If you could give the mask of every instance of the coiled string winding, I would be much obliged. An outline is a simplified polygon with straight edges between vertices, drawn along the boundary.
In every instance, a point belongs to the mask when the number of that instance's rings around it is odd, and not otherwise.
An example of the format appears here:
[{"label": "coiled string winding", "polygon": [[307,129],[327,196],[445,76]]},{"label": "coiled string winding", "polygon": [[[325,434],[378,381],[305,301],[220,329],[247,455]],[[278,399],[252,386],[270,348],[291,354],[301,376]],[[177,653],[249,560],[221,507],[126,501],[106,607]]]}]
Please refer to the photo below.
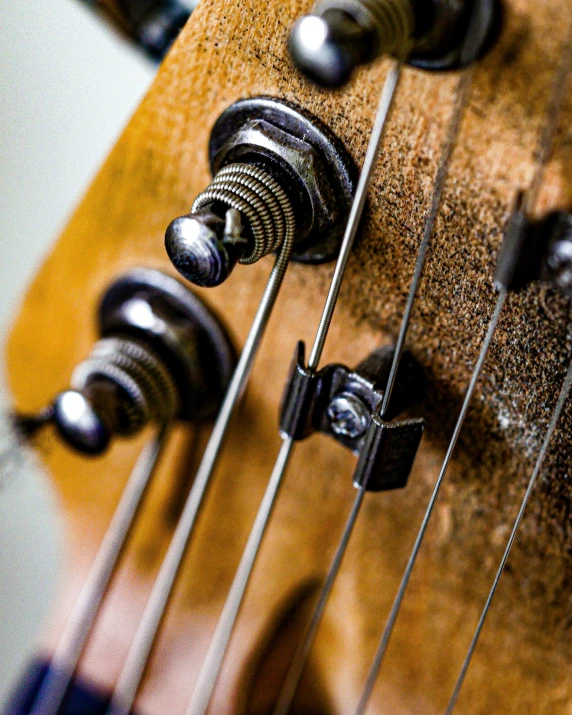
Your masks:
[{"label": "coiled string winding", "polygon": [[345,11],[351,16],[355,18],[358,24],[373,31],[378,48],[378,52],[385,52],[400,58],[406,55],[410,46],[415,27],[415,18],[411,3],[397,0],[323,0],[315,5],[314,12],[320,15],[330,9],[339,10],[342,5]]},{"label": "coiled string winding", "polygon": [[238,163],[225,166],[217,173],[209,187],[197,196],[191,210],[196,212],[212,203],[220,203],[228,207],[238,210],[247,221],[250,227],[254,244],[251,251],[239,259],[239,263],[248,264],[255,263],[264,256],[276,251],[285,243],[292,243],[294,238],[295,216],[291,203],[285,191],[268,171],[258,166]]},{"label": "coiled string winding", "polygon": [[74,389],[81,390],[88,389],[95,381],[108,380],[116,385],[124,394],[126,399],[121,400],[122,416],[121,424],[115,426],[118,433],[125,435],[134,434],[151,421],[160,423],[172,419],[177,411],[179,402],[177,388],[173,377],[161,358],[145,343],[133,338],[112,337],[102,339],[95,344],[89,357],[77,366],[71,378],[71,384]]}]

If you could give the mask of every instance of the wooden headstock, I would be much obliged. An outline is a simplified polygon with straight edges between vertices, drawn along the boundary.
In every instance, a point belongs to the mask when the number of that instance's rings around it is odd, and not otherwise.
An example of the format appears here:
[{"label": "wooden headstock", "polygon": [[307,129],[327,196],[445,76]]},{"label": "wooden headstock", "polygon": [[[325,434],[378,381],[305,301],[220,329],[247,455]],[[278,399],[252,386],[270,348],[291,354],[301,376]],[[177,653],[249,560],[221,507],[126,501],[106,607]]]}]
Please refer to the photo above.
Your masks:
[{"label": "wooden headstock", "polygon": [[[509,0],[499,44],[477,67],[407,343],[425,370],[429,388],[422,410],[428,421],[426,436],[407,489],[368,499],[309,663],[298,712],[352,712],[425,506],[493,305],[492,275],[504,224],[517,191],[531,179],[536,142],[546,113],[553,75],[563,48],[570,9],[566,0]],[[210,129],[222,110],[239,98],[265,94],[290,100],[320,118],[342,141],[360,165],[387,63],[363,69],[347,89],[329,94],[306,83],[293,68],[285,50],[288,30],[309,3],[202,0],[162,67],[152,87],[30,287],[13,328],[7,351],[9,375],[18,408],[36,411],[66,385],[74,365],[86,355],[94,338],[94,306],[111,279],[132,266],[149,266],[173,273],[162,245],[165,228],[174,217],[184,213],[209,180],[207,145]],[[549,289],[537,286],[509,299],[408,594],[371,712],[430,713],[442,711],[467,645],[559,389],[568,355],[566,302]],[[192,544],[139,704],[142,713],[182,713],[278,450],[277,412],[295,341],[313,337],[333,268],[329,265],[291,267]],[[474,660],[459,709],[467,713],[568,713],[572,699],[569,609],[571,560],[568,409]],[[213,712],[268,712],[277,690],[275,673],[282,673],[305,610],[327,567],[353,497],[353,457],[323,436],[299,445],[263,547],[215,697]],[[365,221],[354,251],[326,349],[325,359],[352,365],[395,334],[401,316],[456,87],[457,75],[406,70],[374,180]],[[192,479],[195,450],[205,441],[205,430],[178,428],[81,671],[108,688],[115,680],[173,526],[172,507]],[[103,533],[142,440],[117,445],[100,461],[87,461],[72,454],[50,437],[39,443],[61,495],[72,543],[69,573],[46,649],[52,648],[81,579]],[[243,343],[271,265],[268,258],[256,265],[239,267],[223,286],[196,291],[222,318],[239,346]],[[570,121],[572,104],[568,93],[539,208],[569,207],[572,202]]]}]

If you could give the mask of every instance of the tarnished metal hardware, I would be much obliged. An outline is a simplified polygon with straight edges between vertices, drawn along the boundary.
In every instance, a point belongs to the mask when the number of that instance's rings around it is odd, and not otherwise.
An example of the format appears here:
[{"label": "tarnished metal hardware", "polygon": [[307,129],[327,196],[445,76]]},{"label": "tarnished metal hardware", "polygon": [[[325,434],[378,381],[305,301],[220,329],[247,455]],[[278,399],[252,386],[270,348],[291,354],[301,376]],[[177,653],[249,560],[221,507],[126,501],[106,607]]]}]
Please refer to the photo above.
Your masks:
[{"label": "tarnished metal hardware", "polygon": [[405,487],[415,459],[423,434],[425,423],[423,419],[418,419],[390,422],[381,419],[378,414],[373,414],[360,452],[357,466],[354,475],[353,481],[356,488],[365,487],[367,491],[386,491]]},{"label": "tarnished metal hardware", "polygon": [[302,18],[295,24],[289,39],[290,52],[298,68],[311,79],[324,87],[340,87],[346,83],[355,69],[385,54],[407,59],[410,65],[433,71],[452,70],[467,66],[482,56],[492,45],[500,27],[501,7],[499,0],[320,0],[314,7],[312,13]]},{"label": "tarnished metal hardware", "polygon": [[424,378],[420,367],[407,352],[403,356],[389,408],[383,420],[377,414],[383,400],[384,390],[393,357],[393,349],[386,348],[376,351],[352,370],[341,364],[331,364],[314,373],[306,367],[304,343],[298,342],[291,371],[281,408],[280,433],[300,441],[317,432],[328,434],[359,456],[358,469],[363,469],[368,491],[377,491],[405,486],[424,428],[424,420],[418,419],[395,422],[389,421],[422,398],[424,391]]},{"label": "tarnished metal hardware", "polygon": [[534,281],[548,282],[567,296],[572,297],[572,214],[564,211],[554,211],[537,220],[531,219],[526,213],[524,206],[524,193],[518,196],[510,218],[499,254],[495,276],[495,285],[508,291],[519,291]]},{"label": "tarnished metal hardware", "polygon": [[[349,212],[356,183],[357,172],[351,158],[343,146],[321,122],[285,101],[267,97],[258,97],[239,101],[223,112],[212,129],[209,145],[209,158],[214,181],[195,200],[190,214],[174,220],[166,231],[166,248],[172,263],[185,278],[198,285],[211,286],[223,283],[237,263],[252,263],[271,252],[278,251],[289,230],[294,234],[293,260],[310,263],[321,263],[335,258],[343,233],[344,224]],[[229,214],[232,210],[238,213],[229,225]]]},{"label": "tarnished metal hardware", "polygon": [[218,320],[194,294],[172,277],[152,269],[135,269],[115,281],[106,292],[99,307],[98,322],[100,339],[94,346],[88,358],[76,367],[71,379],[71,388],[59,394],[52,405],[35,418],[20,416],[19,421],[23,431],[29,434],[47,422],[52,422],[67,444],[86,454],[100,454],[107,448],[113,437],[135,435],[149,422],[163,423],[175,418],[181,420],[198,420],[213,417],[220,404],[235,364],[235,355],[227,334]]},{"label": "tarnished metal hardware", "polygon": [[151,59],[158,62],[162,60],[184,26],[197,3],[197,0],[83,0],[83,2],[93,8],[107,21],[124,36],[138,47]]}]

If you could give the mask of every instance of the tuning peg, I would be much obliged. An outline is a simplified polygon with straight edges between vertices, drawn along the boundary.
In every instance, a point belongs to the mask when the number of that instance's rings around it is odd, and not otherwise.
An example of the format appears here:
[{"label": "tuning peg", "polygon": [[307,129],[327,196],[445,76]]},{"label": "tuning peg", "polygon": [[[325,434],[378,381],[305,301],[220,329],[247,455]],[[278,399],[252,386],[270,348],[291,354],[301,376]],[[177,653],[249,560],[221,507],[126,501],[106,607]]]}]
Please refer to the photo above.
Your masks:
[{"label": "tuning peg", "polygon": [[216,286],[225,281],[238,263],[250,264],[273,252],[279,252],[283,246],[293,244],[292,258],[301,262],[320,263],[334,258],[342,236],[345,219],[349,212],[355,187],[356,172],[353,162],[339,141],[319,122],[286,102],[270,98],[261,97],[239,101],[224,111],[215,124],[210,137],[209,152],[213,181],[195,200],[190,213],[172,221],[166,231],[165,244],[168,255],[175,268],[189,281],[200,286]]},{"label": "tuning peg", "polygon": [[374,58],[376,40],[374,30],[363,26],[352,16],[345,12],[334,8],[326,11],[320,15],[309,15],[302,18],[295,24],[289,38],[289,50],[298,68],[308,77],[323,87],[336,88],[343,86],[349,79],[352,72],[357,66],[365,64]]},{"label": "tuning peg", "polygon": [[424,69],[437,70],[457,69],[472,63],[488,50],[497,34],[500,24],[500,4],[498,0],[460,0],[454,3],[444,0],[417,2],[413,0],[323,0],[315,5],[312,13],[296,21],[289,38],[289,50],[294,62],[301,72],[321,86],[335,88],[343,86],[356,68],[384,55],[392,55]]},{"label": "tuning peg", "polygon": [[88,396],[79,391],[67,390],[57,396],[53,404],[53,421],[60,435],[69,445],[86,454],[102,454],[107,448],[111,439],[111,429],[97,412]]},{"label": "tuning peg", "polygon": [[234,366],[234,353],[226,333],[218,321],[198,298],[176,280],[160,272],[149,269],[136,269],[116,280],[105,293],[99,309],[99,338],[88,357],[76,367],[71,378],[71,387],[58,394],[53,403],[35,418],[19,416],[15,419],[21,433],[30,436],[44,424],[53,423],[62,439],[71,447],[85,454],[96,455],[103,453],[114,438],[137,435],[149,422],[162,423],[175,419],[190,420],[207,419],[217,411]]},{"label": "tuning peg", "polygon": [[238,261],[247,250],[248,240],[241,237],[242,225],[241,216],[237,209],[227,209],[224,219],[207,210],[177,218],[168,227],[165,240],[166,250],[173,265],[182,276],[196,285],[206,287],[217,286],[226,280]]}]

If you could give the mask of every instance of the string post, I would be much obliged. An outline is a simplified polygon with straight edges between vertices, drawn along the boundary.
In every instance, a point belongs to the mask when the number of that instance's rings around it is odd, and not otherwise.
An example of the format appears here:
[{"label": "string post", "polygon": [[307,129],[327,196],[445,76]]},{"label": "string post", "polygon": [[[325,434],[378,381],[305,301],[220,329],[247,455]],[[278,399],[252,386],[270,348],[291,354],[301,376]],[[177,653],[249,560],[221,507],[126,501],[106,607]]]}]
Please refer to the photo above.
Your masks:
[{"label": "string post", "polygon": [[400,58],[407,57],[408,64],[428,70],[437,71],[458,69],[468,66],[485,54],[495,41],[500,26],[501,8],[499,0],[464,0],[454,3],[443,0],[433,0],[427,3],[410,0],[322,0],[315,5],[311,14],[303,17],[296,22],[289,37],[289,49],[294,62],[302,73],[322,87],[339,88],[346,84],[357,67],[368,64],[384,54]]},{"label": "string post", "polygon": [[393,358],[393,348],[383,348],[372,353],[353,370],[341,364],[330,364],[317,371],[311,370],[305,365],[305,343],[299,342],[296,347],[292,366],[281,408],[280,427],[281,435],[299,442],[317,432],[329,435],[359,456],[358,467],[354,480],[356,487],[361,488],[367,484],[367,490],[380,491],[405,486],[423,433],[424,420],[417,419],[394,422],[389,421],[419,401],[424,393],[424,380],[422,370],[409,353],[404,353],[396,379],[396,388],[393,394],[384,421],[378,415]]},{"label": "string post", "polygon": [[553,211],[538,219],[531,218],[525,207],[527,203],[525,194],[521,192],[518,196],[511,214],[499,254],[495,276],[495,286],[510,291],[519,291],[536,281],[548,283],[568,297],[572,297],[572,214],[565,211]]},{"label": "string post", "polygon": [[114,281],[104,294],[99,307],[98,326],[100,337],[87,358],[76,366],[71,378],[71,387],[57,395],[52,405],[34,420],[21,415],[16,419],[30,435],[40,426],[52,422],[67,445],[85,454],[98,455],[104,452],[114,437],[131,437],[139,433],[148,423],[165,424],[176,418],[183,420],[208,419],[217,410],[229,380],[235,361],[234,351],[223,327],[200,300],[178,281],[158,271],[147,269],[135,269]]},{"label": "string post", "polygon": [[209,155],[213,179],[210,185],[196,197],[189,214],[175,219],[166,229],[165,248],[173,265],[190,282],[205,287],[220,285],[227,279],[238,263],[251,264],[278,250],[288,242],[292,243],[292,259],[308,263],[320,263],[336,257],[355,189],[356,170],[351,159],[342,145],[321,123],[286,102],[264,97],[239,101],[223,112],[212,129],[209,146]]}]

